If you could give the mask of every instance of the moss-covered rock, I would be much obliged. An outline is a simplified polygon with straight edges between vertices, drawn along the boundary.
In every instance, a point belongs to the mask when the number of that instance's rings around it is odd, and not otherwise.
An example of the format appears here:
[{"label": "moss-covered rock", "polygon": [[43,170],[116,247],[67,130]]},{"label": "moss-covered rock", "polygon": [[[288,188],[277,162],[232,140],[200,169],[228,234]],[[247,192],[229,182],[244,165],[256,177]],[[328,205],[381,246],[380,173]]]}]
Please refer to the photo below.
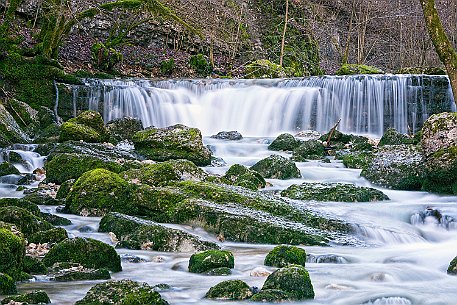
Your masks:
[{"label": "moss-covered rock", "polygon": [[314,293],[313,286],[310,279],[308,272],[303,266],[294,265],[279,269],[269,275],[264,284],[262,290],[272,289],[276,289],[281,290],[288,294],[288,295],[291,300],[314,299]]},{"label": "moss-covered rock", "polygon": [[233,141],[240,140],[244,137],[237,131],[220,131],[222,132],[218,132],[216,135],[212,135],[211,138],[213,138],[223,140],[228,140]]},{"label": "moss-covered rock", "polygon": [[30,256],[25,256],[23,262],[24,262],[23,267],[23,271],[30,274],[46,274],[48,271],[47,267],[42,263],[42,261],[34,257]]},{"label": "moss-covered rock", "polygon": [[23,199],[24,200],[31,202],[37,205],[58,205],[62,204],[62,201],[56,199],[50,195],[48,194],[37,191],[32,193],[31,193],[24,196]]},{"label": "moss-covered rock", "polygon": [[52,229],[53,227],[51,224],[36,216],[29,212],[29,211],[19,207],[11,206],[8,206],[0,208],[0,220],[6,222],[16,225],[19,230],[26,236],[29,236],[37,232]]},{"label": "moss-covered rock", "polygon": [[37,216],[41,215],[40,214],[40,210],[38,206],[24,198],[1,198],[0,201],[0,207],[13,207],[11,206],[22,208]]},{"label": "moss-covered rock", "polygon": [[262,289],[262,290],[251,297],[250,301],[255,302],[261,302],[274,303],[285,302],[290,300],[288,294],[285,292],[281,290],[275,289]]},{"label": "moss-covered rock", "polygon": [[424,157],[421,151],[418,147],[411,145],[391,145],[387,146],[383,146],[373,153],[373,157],[368,164],[367,167],[362,170],[361,175],[371,182],[378,185],[390,188],[402,190],[420,190],[425,176]]},{"label": "moss-covered rock", "polygon": [[55,226],[67,226],[72,224],[72,223],[69,219],[53,214],[41,212],[40,215],[41,218],[46,221]]},{"label": "moss-covered rock", "polygon": [[366,74],[384,74],[385,72],[378,68],[373,66],[364,65],[356,64],[343,64],[340,68],[340,69],[336,71],[336,75],[347,75]]},{"label": "moss-covered rock", "polygon": [[249,286],[244,282],[240,280],[227,280],[229,281],[224,281],[220,283],[215,286],[210,288],[210,290],[206,293],[205,298],[219,300],[242,300],[249,299],[253,294]]},{"label": "moss-covered rock", "polygon": [[229,275],[232,273],[230,268],[226,267],[218,267],[220,268],[215,268],[208,271],[204,273],[204,275],[213,276],[224,276]]},{"label": "moss-covered rock", "polygon": [[[0,272],[11,276],[14,280],[18,280],[20,277],[20,273],[23,268],[23,262],[25,254],[25,242],[21,237],[17,236],[10,231],[6,229],[0,229]],[[2,280],[8,283],[8,278],[4,277]]]},{"label": "moss-covered rock", "polygon": [[225,173],[224,177],[230,184],[247,188],[255,191],[260,188],[263,188],[267,185],[264,179],[259,173],[244,166],[239,164],[236,164],[231,166],[227,172]]},{"label": "moss-covered rock", "polygon": [[131,200],[133,185],[130,185],[117,174],[104,169],[95,169],[85,173],[76,181],[66,199],[66,210],[74,214],[89,215],[95,215],[99,216],[111,211],[123,212],[127,214],[136,214],[136,209],[134,204]]},{"label": "moss-covered rock", "polygon": [[98,284],[92,287],[83,299],[76,302],[75,305],[105,305],[109,304],[116,305],[133,305],[138,304],[161,305],[168,305],[168,302],[162,299],[159,293],[155,291],[152,287],[145,283],[140,283],[125,279],[118,281],[110,281]]},{"label": "moss-covered rock", "polygon": [[12,301],[15,305],[16,303],[25,304],[47,304],[51,303],[51,301],[45,291],[39,290],[37,290],[32,292],[15,296],[11,296],[6,298],[1,301],[1,304],[10,304]]},{"label": "moss-covered rock", "polygon": [[293,151],[292,160],[297,161],[301,162],[309,160],[321,159],[326,156],[325,155],[325,150],[324,146],[321,141],[315,140],[307,140],[309,141],[304,141],[301,145],[294,149]]},{"label": "moss-covered rock", "polygon": [[64,123],[61,127],[61,132],[59,140],[62,142],[72,140],[78,141],[80,140],[91,143],[102,142],[108,140],[108,134],[107,130],[104,125],[103,119],[99,113],[95,111],[84,111],[79,115],[75,118],[71,119]]},{"label": "moss-covered rock", "polygon": [[97,269],[87,268],[79,264],[73,263],[55,263],[50,269],[50,276],[52,280],[62,282],[70,281],[97,280],[104,280],[111,279],[110,273],[106,268]]},{"label": "moss-covered rock", "polygon": [[425,156],[427,157],[433,154],[439,150],[445,148],[457,147],[457,113],[448,113],[444,113],[434,114],[425,122],[421,131],[421,145]]},{"label": "moss-covered rock", "polygon": [[125,140],[131,141],[136,132],[143,130],[143,126],[141,120],[134,118],[129,117],[125,117],[109,121],[106,125],[109,135],[110,141],[116,143]]},{"label": "moss-covered rock", "polygon": [[22,130],[15,120],[0,102],[0,147],[6,147],[11,145],[15,143],[27,143],[29,140],[25,133]]},{"label": "moss-covered rock", "polygon": [[378,146],[391,145],[413,144],[417,144],[417,141],[413,138],[412,138],[405,134],[403,134],[399,132],[394,128],[389,128],[383,135],[378,144]]},{"label": "moss-covered rock", "polygon": [[457,146],[452,146],[447,148],[443,148],[430,155],[426,158],[425,167],[426,171],[425,178],[423,185],[423,189],[432,192],[457,195]]},{"label": "moss-covered rock", "polygon": [[349,202],[365,202],[385,200],[390,200],[387,196],[380,191],[367,187],[360,187],[353,184],[339,183],[306,183],[306,182],[300,185],[292,185],[281,192],[281,195],[293,199],[305,200],[326,201]]},{"label": "moss-covered rock", "polygon": [[279,135],[268,147],[269,150],[278,151],[292,151],[299,146],[300,146],[301,142],[301,141],[297,140],[293,135],[286,133],[282,133],[284,134]]},{"label": "moss-covered rock", "polygon": [[290,265],[298,265],[305,266],[306,260],[306,250],[293,246],[280,245],[276,247],[268,253],[265,259],[264,264],[267,266],[272,266],[281,268]]},{"label": "moss-covered rock", "polygon": [[20,174],[19,170],[10,163],[5,161],[5,162],[0,163],[0,176],[11,175],[13,174],[18,175]]},{"label": "moss-covered rock", "polygon": [[13,294],[17,293],[16,286],[14,279],[10,276],[8,274],[0,273],[0,295],[6,295]]},{"label": "moss-covered rock", "polygon": [[99,232],[113,232],[119,241],[118,247],[126,247],[130,249],[138,249],[171,252],[189,252],[200,251],[210,249],[218,249],[217,245],[213,243],[204,241],[197,237],[180,230],[168,228],[154,222],[145,220],[138,218],[117,213],[110,213],[102,218],[99,228]]},{"label": "moss-covered rock", "polygon": [[66,230],[62,228],[54,228],[49,230],[37,232],[33,234],[28,237],[28,242],[31,243],[57,243],[64,240],[64,239],[68,238],[68,235]]},{"label": "moss-covered rock", "polygon": [[172,159],[186,159],[191,161],[200,166],[210,165],[211,161],[211,151],[203,145],[201,133],[197,128],[190,128],[183,125],[176,125],[165,128],[152,128],[136,133],[133,139],[136,151],[148,158],[158,161],[164,161]]},{"label": "moss-covered rock", "polygon": [[453,275],[457,275],[457,257],[455,257],[450,263],[450,264],[447,270],[447,273]]},{"label": "moss-covered rock", "polygon": [[271,155],[271,156],[256,163],[250,169],[258,172],[265,178],[279,179],[283,179],[300,178],[301,176],[300,172],[294,162],[289,160],[284,157],[277,155]]},{"label": "moss-covered rock", "polygon": [[321,136],[319,139],[321,141],[331,148],[338,150],[346,148],[352,151],[369,151],[373,149],[373,145],[369,141],[367,137],[343,133],[335,129],[330,136],[331,131]]},{"label": "moss-covered rock", "polygon": [[55,245],[44,257],[43,262],[48,267],[58,262],[63,262],[78,263],[87,268],[92,268],[96,269],[105,268],[114,272],[122,271],[120,258],[112,246],[96,240],[88,238],[75,238],[73,239],[67,239]]},{"label": "moss-covered rock", "polygon": [[350,152],[342,155],[337,155],[337,158],[342,160],[344,165],[348,168],[363,169],[367,168],[370,163],[372,158],[373,158],[373,153],[370,151],[357,151],[355,152]]},{"label": "moss-covered rock", "polygon": [[71,190],[74,184],[75,180],[76,179],[71,179],[64,181],[60,186],[57,192],[56,197],[57,200],[65,199],[67,197]]},{"label": "moss-covered rock", "polygon": [[189,272],[196,273],[203,273],[215,268],[225,267],[230,269],[234,268],[234,258],[233,254],[229,251],[221,250],[208,250],[202,252],[196,253],[191,256],[189,262]]}]

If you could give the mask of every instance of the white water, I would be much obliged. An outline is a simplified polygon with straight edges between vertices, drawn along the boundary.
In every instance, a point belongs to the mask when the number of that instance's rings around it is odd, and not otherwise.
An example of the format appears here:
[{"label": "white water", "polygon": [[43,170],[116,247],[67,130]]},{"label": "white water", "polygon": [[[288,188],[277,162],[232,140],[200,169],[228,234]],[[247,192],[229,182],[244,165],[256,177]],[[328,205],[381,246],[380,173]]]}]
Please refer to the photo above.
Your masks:
[{"label": "white water", "polygon": [[[81,99],[88,109],[102,111],[105,122],[125,116],[140,118],[145,127],[151,126],[164,127],[179,123],[199,128],[204,135],[211,135],[223,130],[237,130],[245,136],[275,136],[285,131],[294,133],[303,130],[313,129],[322,132],[327,131],[341,118],[340,130],[348,133],[369,134],[380,136],[387,127],[394,127],[402,133],[415,133],[430,114],[429,109],[432,103],[439,103],[438,97],[444,95],[444,100],[441,111],[447,111],[453,109],[452,95],[449,88],[440,93],[432,85],[425,90],[422,81],[426,76],[389,75],[359,76],[336,77],[332,76],[298,79],[266,80],[197,80],[163,81],[156,82],[144,80],[88,80],[86,86],[74,87],[74,113],[76,113],[76,105],[81,103]],[[426,78],[431,82],[447,82],[446,77],[435,76]]]}]

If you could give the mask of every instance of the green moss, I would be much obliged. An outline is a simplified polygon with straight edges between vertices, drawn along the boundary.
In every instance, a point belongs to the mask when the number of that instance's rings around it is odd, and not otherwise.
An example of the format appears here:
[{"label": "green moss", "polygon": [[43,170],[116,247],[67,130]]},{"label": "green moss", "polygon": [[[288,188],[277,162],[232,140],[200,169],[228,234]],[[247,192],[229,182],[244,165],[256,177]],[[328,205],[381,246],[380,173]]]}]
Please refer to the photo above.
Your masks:
[{"label": "green moss", "polygon": [[48,270],[46,266],[38,259],[34,257],[29,256],[25,256],[23,261],[24,261],[23,271],[28,273],[31,274],[47,274]]},{"label": "green moss", "polygon": [[364,74],[384,74],[385,72],[375,67],[366,65],[350,64],[345,64],[340,67],[340,68],[336,73],[336,75],[345,75]]},{"label": "green moss", "polygon": [[274,289],[284,291],[290,298],[291,300],[314,299],[314,293],[313,286],[310,279],[308,272],[303,266],[296,266],[296,265],[279,269],[269,275],[264,284],[261,290]]},{"label": "green moss", "polygon": [[346,154],[338,158],[342,159],[344,165],[348,168],[364,169],[368,167],[368,163],[369,165],[373,157],[373,153],[371,152],[367,152],[361,151],[363,152],[354,152]]},{"label": "green moss", "polygon": [[450,263],[450,264],[447,270],[447,273],[451,275],[457,275],[457,257],[455,257]]},{"label": "green moss", "polygon": [[49,230],[45,231],[38,232],[33,234],[29,237],[28,238],[29,243],[34,243],[38,244],[47,243],[57,243],[69,237],[65,229],[61,228],[54,228]]},{"label": "green moss", "polygon": [[268,147],[269,150],[278,151],[291,151],[300,146],[300,141],[296,139],[293,135],[286,133],[279,135]]},{"label": "green moss", "polygon": [[213,287],[206,293],[205,298],[211,299],[222,300],[242,300],[249,299],[253,294],[249,286],[244,282],[240,280],[229,280],[220,283]]},{"label": "green moss", "polygon": [[0,163],[0,176],[10,175],[13,174],[17,175],[20,174],[19,170],[16,169],[13,165],[8,162],[2,162],[4,163]]},{"label": "green moss", "polygon": [[416,142],[414,138],[410,138],[410,137],[404,134],[399,133],[395,128],[389,128],[383,135],[378,144],[378,146],[391,145],[412,144],[418,144],[418,142]]},{"label": "green moss", "polygon": [[227,267],[218,267],[220,268],[215,268],[208,271],[204,273],[205,275],[212,276],[223,276],[230,275],[231,273],[231,269]]},{"label": "green moss", "polygon": [[189,272],[196,273],[202,273],[206,272],[215,268],[225,267],[230,269],[234,268],[234,257],[232,253],[228,251],[220,250],[209,250],[197,253],[196,253],[191,256],[189,262]]},{"label": "green moss", "polygon": [[164,61],[160,62],[160,70],[162,75],[166,75],[167,76],[171,75],[172,72],[175,67],[175,62],[173,58],[171,58],[167,60],[162,60]]},{"label": "green moss", "polygon": [[40,214],[40,210],[39,207],[35,204],[23,198],[1,198],[0,201],[0,207],[18,207],[24,209],[37,216],[41,215]]},{"label": "green moss", "polygon": [[10,302],[14,302],[30,304],[47,304],[51,303],[51,301],[47,294],[43,291],[41,290],[37,290],[32,292],[15,296],[9,297],[2,300],[1,304],[9,304]]},{"label": "green moss", "polygon": [[[20,280],[20,273],[23,268],[23,262],[25,254],[25,243],[23,239],[15,235],[10,231],[6,229],[0,229],[0,272],[6,274],[10,276],[15,280]],[[3,277],[3,281],[8,282],[7,278]]]},{"label": "green moss", "polygon": [[42,192],[37,191],[32,193],[28,194],[21,199],[27,201],[28,201],[36,205],[48,205],[52,206],[59,205],[62,203],[60,200],[57,200],[50,195]]},{"label": "green moss", "polygon": [[10,223],[15,224],[20,231],[26,236],[30,236],[32,234],[37,232],[51,229],[53,226],[49,223],[38,217],[30,213],[29,211],[22,208],[10,206],[0,208],[0,220],[6,222]]},{"label": "green moss", "polygon": [[264,263],[267,266],[272,266],[281,268],[290,265],[298,265],[305,266],[306,260],[306,250],[293,246],[280,245],[271,250],[266,257]]},{"label": "green moss", "polygon": [[427,191],[448,194],[457,194],[457,146],[452,146],[447,148],[442,148],[437,151],[428,157],[426,161],[426,173],[422,188]]},{"label": "green moss", "polygon": [[122,270],[120,258],[112,246],[106,244],[97,240],[86,238],[76,238],[72,239],[67,239],[55,245],[44,257],[43,262],[46,266],[51,266],[55,263],[60,262],[65,262],[78,263],[85,267],[97,269],[104,268],[114,272],[117,272]]},{"label": "green moss", "polygon": [[[70,179],[63,181],[59,188],[56,195],[56,199],[64,199],[67,197],[73,186],[75,181],[75,179]],[[81,174],[82,176],[82,173]]]},{"label": "green moss", "polygon": [[61,142],[72,140],[81,140],[86,142],[93,143],[101,142],[102,140],[101,136],[93,129],[87,126],[68,121],[61,126],[61,130],[59,140]]},{"label": "green moss", "polygon": [[325,155],[325,149],[323,145],[320,141],[316,140],[309,140],[304,142],[299,146],[293,150],[292,160],[302,162],[309,160],[321,159],[326,156]]},{"label": "green moss", "polygon": [[247,65],[245,69],[245,78],[283,78],[287,76],[286,72],[283,67],[270,61],[266,59],[260,59],[262,60],[257,60]]},{"label": "green moss", "polygon": [[7,274],[1,273],[0,274],[0,294],[3,295],[13,294],[17,293],[16,286],[15,282],[12,277]]},{"label": "green moss", "polygon": [[41,212],[40,215],[41,218],[46,221],[55,226],[67,226],[72,224],[72,222],[68,219],[54,214],[46,213]]},{"label": "green moss", "polygon": [[244,187],[250,189],[254,191],[260,188],[264,188],[266,185],[265,179],[257,172],[249,169],[242,165],[236,164],[231,166],[224,176],[223,178],[230,184]]},{"label": "green moss", "polygon": [[259,302],[276,303],[285,302],[290,300],[288,294],[285,292],[281,290],[275,289],[262,289],[259,293],[255,294],[250,300],[250,301],[255,302]]},{"label": "green moss", "polygon": [[197,73],[199,76],[204,77],[208,76],[212,71],[213,69],[211,63],[208,62],[205,58],[203,54],[198,54],[190,57],[189,62],[190,67],[194,69]]},{"label": "green moss", "polygon": [[295,163],[289,160],[284,157],[277,155],[272,155],[265,159],[261,160],[251,167],[249,169],[256,171],[261,174],[264,178],[279,179],[283,179],[300,178],[301,176],[300,172]]}]

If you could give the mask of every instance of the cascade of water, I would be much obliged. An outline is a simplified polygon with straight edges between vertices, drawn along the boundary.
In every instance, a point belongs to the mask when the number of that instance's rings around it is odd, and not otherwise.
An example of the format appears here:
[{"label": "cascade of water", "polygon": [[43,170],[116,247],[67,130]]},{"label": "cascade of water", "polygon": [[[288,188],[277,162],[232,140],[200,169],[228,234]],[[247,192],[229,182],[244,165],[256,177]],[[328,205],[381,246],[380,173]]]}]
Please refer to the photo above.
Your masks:
[{"label": "cascade of water", "polygon": [[163,127],[179,123],[199,128],[205,136],[224,130],[236,130],[247,136],[274,136],[282,132],[296,132],[302,130],[312,129],[322,132],[329,130],[341,117],[340,130],[350,133],[381,135],[387,127],[394,127],[402,133],[416,132],[432,112],[455,110],[447,78],[441,76],[371,75],[342,77],[330,76],[298,79],[252,80],[180,80],[160,81],[136,80],[87,80],[86,87],[78,87],[73,90],[74,112],[78,101],[84,100],[85,108],[102,112],[105,121],[127,116],[135,117],[141,119],[145,127],[152,126]]}]

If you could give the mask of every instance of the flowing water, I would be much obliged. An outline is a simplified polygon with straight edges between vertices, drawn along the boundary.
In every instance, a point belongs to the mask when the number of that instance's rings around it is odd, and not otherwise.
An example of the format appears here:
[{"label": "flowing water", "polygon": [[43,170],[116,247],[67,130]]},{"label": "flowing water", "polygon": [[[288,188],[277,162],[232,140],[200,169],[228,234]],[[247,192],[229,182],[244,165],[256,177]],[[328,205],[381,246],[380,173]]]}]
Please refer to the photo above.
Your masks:
[{"label": "flowing water", "polygon": [[[366,245],[358,247],[335,245],[331,247],[304,247],[309,255],[307,265],[316,295],[314,300],[295,302],[290,304],[337,305],[380,304],[457,305],[457,278],[446,274],[449,263],[457,254],[457,230],[452,219],[457,219],[457,196],[440,196],[424,192],[397,191],[375,187],[386,193],[392,200],[381,202],[369,203],[305,202],[295,201],[294,204],[307,206],[324,213],[342,218],[356,225],[358,238],[366,241]],[[235,256],[235,268],[232,275],[224,277],[214,277],[192,274],[186,271],[190,253],[165,253],[120,249],[116,250],[123,256],[123,272],[111,274],[114,279],[128,278],[153,284],[168,283],[174,288],[160,293],[173,305],[204,304],[240,304],[245,302],[210,301],[202,299],[209,288],[226,279],[241,279],[251,286],[262,287],[265,276],[250,276],[253,271],[266,269],[271,272],[274,268],[262,266],[265,255],[275,246],[227,242],[219,243],[222,248],[232,251]],[[223,159],[227,163],[221,167],[205,167],[207,171],[214,174],[222,174],[233,164],[237,163],[249,166],[272,153],[266,149],[276,132],[290,130],[290,126],[283,122],[272,121],[272,129],[260,121],[263,112],[271,111],[275,106],[268,101],[270,91],[278,96],[305,95],[304,99],[318,95],[321,89],[309,88],[290,89],[279,88],[277,93],[268,86],[263,88],[265,96],[258,94],[259,116],[244,118],[242,112],[237,113],[240,125],[230,129],[246,131],[248,135],[257,134],[238,141],[226,141],[205,137],[204,142],[212,148],[215,156]],[[297,163],[302,175],[302,179],[282,180],[268,179],[271,184],[265,191],[281,190],[294,183],[309,182],[347,182],[362,186],[371,186],[369,182],[359,176],[361,170],[347,169],[338,161],[332,160],[329,164],[316,161]],[[90,287],[99,281],[86,281],[61,283],[48,281],[45,277],[39,277],[33,281],[19,284],[18,288],[21,292],[36,289],[45,289],[54,304],[72,304],[83,297]],[[196,122],[206,136],[219,131],[221,126],[215,121],[213,126],[207,122],[200,122],[201,114],[187,114],[191,121],[181,121],[186,111],[192,112],[192,97],[190,91],[200,94],[196,88],[183,90],[190,101],[169,101],[171,108],[186,105],[187,110],[179,110],[174,122],[165,120],[160,124]],[[85,236],[111,243],[109,235],[96,232],[100,218],[59,215],[71,219],[73,225],[65,227],[71,236]],[[252,94],[250,86],[241,86],[239,91],[229,86],[219,89],[226,93],[234,91],[232,95],[233,107],[239,107],[238,112],[247,107],[245,94]],[[20,196],[13,185],[0,183],[0,197]],[[26,149],[22,152],[15,150],[22,156],[31,156],[30,164],[34,167],[42,167],[42,157],[32,154]],[[178,226],[205,239],[217,242],[216,238],[198,228]],[[27,173],[33,170],[20,164],[15,164],[20,171]],[[42,210],[56,213],[54,207],[42,206]],[[160,88],[170,94],[181,89]],[[140,257],[144,262],[133,262],[127,258]],[[207,114],[223,118],[224,112]],[[382,129],[362,131],[378,134]],[[143,86],[136,82],[132,86],[137,90]],[[147,125],[161,125],[151,121],[146,121]],[[214,97],[208,98],[207,105],[214,101]],[[285,106],[279,102],[279,112]],[[105,107],[105,120],[109,116]],[[221,104],[227,101],[221,96]]]}]

